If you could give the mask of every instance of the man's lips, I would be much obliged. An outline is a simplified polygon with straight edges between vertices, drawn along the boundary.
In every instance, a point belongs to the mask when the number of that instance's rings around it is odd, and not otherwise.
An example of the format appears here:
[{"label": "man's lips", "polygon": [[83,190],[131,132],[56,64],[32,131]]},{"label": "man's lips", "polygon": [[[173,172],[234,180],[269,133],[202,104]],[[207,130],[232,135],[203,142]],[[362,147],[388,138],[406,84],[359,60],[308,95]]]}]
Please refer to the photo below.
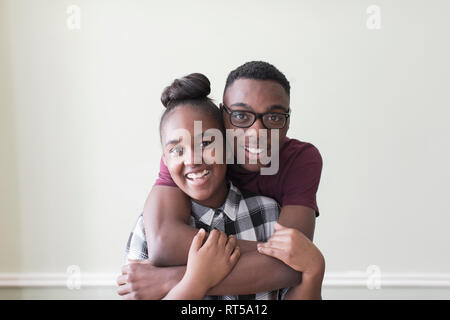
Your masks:
[{"label": "man's lips", "polygon": [[265,151],[270,149],[270,146],[266,146],[262,148],[261,147],[246,145],[240,147],[242,148],[251,154],[256,155],[258,155]]}]

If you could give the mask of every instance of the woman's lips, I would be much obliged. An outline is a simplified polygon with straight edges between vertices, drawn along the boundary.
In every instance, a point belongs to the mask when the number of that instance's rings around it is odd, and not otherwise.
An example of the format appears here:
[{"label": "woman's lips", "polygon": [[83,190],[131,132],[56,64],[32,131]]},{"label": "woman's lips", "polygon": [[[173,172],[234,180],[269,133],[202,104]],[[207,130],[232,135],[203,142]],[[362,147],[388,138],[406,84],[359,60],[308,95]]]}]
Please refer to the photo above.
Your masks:
[{"label": "woman's lips", "polygon": [[210,179],[211,175],[211,171],[207,169],[205,169],[201,171],[187,173],[185,176],[187,181],[190,185],[199,186],[204,184]]}]

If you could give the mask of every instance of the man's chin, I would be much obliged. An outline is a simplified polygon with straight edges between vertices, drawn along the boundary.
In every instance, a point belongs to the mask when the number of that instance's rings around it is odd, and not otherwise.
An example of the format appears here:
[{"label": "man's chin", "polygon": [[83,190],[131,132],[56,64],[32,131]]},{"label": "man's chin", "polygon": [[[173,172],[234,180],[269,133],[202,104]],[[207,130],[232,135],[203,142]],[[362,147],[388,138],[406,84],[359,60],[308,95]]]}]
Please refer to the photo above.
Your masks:
[{"label": "man's chin", "polygon": [[264,165],[260,164],[251,164],[245,163],[247,164],[238,164],[239,167],[243,169],[250,172],[258,172],[262,169],[261,168],[265,167]]}]

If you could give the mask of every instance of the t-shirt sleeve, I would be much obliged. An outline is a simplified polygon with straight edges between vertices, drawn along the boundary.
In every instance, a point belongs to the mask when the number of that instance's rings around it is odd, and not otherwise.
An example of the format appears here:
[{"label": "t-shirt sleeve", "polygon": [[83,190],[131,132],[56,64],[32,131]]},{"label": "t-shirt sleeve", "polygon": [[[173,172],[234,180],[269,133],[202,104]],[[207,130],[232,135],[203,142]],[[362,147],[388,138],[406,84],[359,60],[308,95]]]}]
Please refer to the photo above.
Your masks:
[{"label": "t-shirt sleeve", "polygon": [[160,164],[160,169],[158,177],[154,185],[157,186],[168,186],[177,187],[177,186],[172,179],[172,178],[168,170],[168,169],[164,163],[162,158],[161,157]]},{"label": "t-shirt sleeve", "polygon": [[299,205],[306,206],[315,210],[316,216],[319,216],[319,211],[316,200],[316,195],[320,181],[322,168],[322,158],[318,149],[312,145],[310,147],[302,152],[300,152],[292,157],[287,169],[284,173],[282,187],[282,206],[287,205]]}]

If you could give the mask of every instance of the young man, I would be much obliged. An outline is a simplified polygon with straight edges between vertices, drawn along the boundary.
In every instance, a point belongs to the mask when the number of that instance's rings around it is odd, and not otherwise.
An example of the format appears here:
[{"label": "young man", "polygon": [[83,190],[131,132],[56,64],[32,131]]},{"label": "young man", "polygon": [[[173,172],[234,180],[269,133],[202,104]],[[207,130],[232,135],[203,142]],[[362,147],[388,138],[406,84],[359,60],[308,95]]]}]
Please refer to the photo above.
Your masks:
[{"label": "young man", "polygon": [[[272,65],[264,62],[255,61],[244,64],[229,74],[225,87],[222,108],[223,119],[226,129],[241,130],[252,135],[251,130],[268,129],[267,141],[271,141],[271,130],[278,130],[279,138],[279,171],[273,175],[261,175],[260,171],[264,166],[259,157],[261,146],[257,137],[251,142],[235,146],[235,155],[241,147],[245,155],[245,164],[228,165],[228,178],[240,189],[270,197],[279,202],[282,207],[278,223],[285,227],[298,230],[312,241],[315,227],[315,218],[319,213],[316,201],[316,194],[320,180],[322,165],[322,159],[318,150],[311,144],[286,137],[290,120],[290,85],[284,75]],[[143,213],[147,239],[150,243],[150,263],[131,264],[123,267],[123,274],[127,276],[127,283],[120,282],[119,293],[132,297],[136,295],[144,299],[160,296],[161,292],[169,290],[182,278],[183,267],[159,268],[155,266],[174,266],[186,264],[189,245],[198,230],[188,225],[190,214],[190,201],[174,184],[162,162],[159,177],[146,202]],[[208,293],[212,295],[253,293],[296,286],[299,282],[301,274],[279,260],[258,252],[256,241],[244,241],[238,244],[241,249],[241,257],[231,274]],[[281,119],[275,127],[270,120],[272,116]]]}]

